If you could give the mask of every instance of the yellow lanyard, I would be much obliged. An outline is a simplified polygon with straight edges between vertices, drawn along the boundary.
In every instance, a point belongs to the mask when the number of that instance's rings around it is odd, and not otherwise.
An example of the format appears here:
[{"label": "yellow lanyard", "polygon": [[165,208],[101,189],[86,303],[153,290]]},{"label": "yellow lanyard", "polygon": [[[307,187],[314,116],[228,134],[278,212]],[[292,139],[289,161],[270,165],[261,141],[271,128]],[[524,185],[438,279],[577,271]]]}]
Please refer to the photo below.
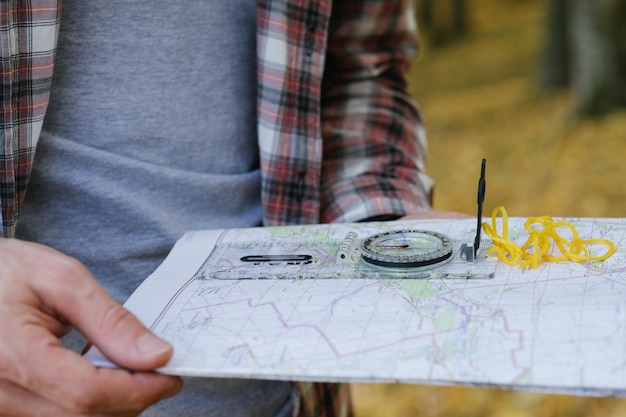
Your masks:
[{"label": "yellow lanyard", "polygon": [[[529,234],[526,243],[521,247],[508,238],[508,216],[504,206],[498,206],[493,210],[491,218],[491,225],[485,222],[482,226],[484,231],[492,240],[494,244],[488,251],[488,256],[497,258],[510,266],[517,265],[521,268],[529,267],[533,269],[538,267],[542,261],[557,262],[572,261],[576,262],[591,261],[602,261],[608,259],[615,251],[615,245],[609,240],[600,238],[588,239],[581,239],[574,225],[566,221],[554,221],[551,216],[532,217],[527,219],[524,224],[524,228]],[[605,245],[609,248],[602,256],[591,256],[586,246],[595,244]],[[568,228],[572,235],[571,241],[558,234],[558,228]],[[562,256],[553,256],[548,253],[552,243],[558,247]],[[502,235],[498,234],[496,219],[500,212],[502,219]]]}]

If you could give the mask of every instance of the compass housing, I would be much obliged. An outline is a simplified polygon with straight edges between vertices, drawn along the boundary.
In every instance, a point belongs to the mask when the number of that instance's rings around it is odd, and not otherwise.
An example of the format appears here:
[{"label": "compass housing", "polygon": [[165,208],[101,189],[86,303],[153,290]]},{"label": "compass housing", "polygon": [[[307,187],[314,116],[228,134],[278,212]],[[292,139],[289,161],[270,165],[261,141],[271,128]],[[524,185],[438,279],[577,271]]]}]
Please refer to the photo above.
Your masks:
[{"label": "compass housing", "polygon": [[451,239],[444,234],[430,230],[410,229],[399,229],[375,234],[363,239],[360,246],[362,259],[368,263],[380,267],[401,269],[412,268],[410,269],[420,268],[427,269],[436,267],[451,260],[453,252],[453,244]]}]

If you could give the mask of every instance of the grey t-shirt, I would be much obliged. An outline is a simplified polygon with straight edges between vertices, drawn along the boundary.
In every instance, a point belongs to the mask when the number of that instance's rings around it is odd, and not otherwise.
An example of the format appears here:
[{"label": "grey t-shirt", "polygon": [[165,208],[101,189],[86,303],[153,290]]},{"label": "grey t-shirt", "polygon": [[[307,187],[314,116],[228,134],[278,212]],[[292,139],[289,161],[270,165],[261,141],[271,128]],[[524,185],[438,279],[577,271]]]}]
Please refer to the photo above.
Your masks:
[{"label": "grey t-shirt", "polygon": [[[184,231],[191,229],[255,226],[261,224],[260,177],[256,132],[256,4],[255,0],[154,1],[120,0],[65,0],[50,104],[36,156],[34,169],[17,233],[19,238],[45,243],[81,260],[118,301],[123,302],[145,277],[155,269]],[[291,384],[284,382],[190,379],[183,394],[148,411],[145,416],[264,416],[291,412]],[[75,348],[80,342],[72,337],[65,342]]]}]

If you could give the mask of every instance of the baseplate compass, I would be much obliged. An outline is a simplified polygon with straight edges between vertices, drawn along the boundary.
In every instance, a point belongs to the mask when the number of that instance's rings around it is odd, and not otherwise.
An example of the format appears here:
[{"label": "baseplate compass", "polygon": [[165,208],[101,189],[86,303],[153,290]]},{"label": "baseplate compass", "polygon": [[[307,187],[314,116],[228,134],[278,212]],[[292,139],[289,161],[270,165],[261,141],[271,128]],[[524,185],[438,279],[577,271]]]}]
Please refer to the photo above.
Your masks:
[{"label": "baseplate compass", "polygon": [[301,226],[282,226],[244,229],[227,229],[220,231],[212,252],[194,275],[194,279],[207,280],[327,279],[494,279],[496,263],[487,259],[485,247],[479,252],[481,241],[480,231],[482,207],[485,191],[485,161],[483,160],[478,190],[478,215],[474,224],[474,219],[426,219],[413,223],[408,221],[390,222],[366,222],[343,225],[339,224],[325,224]]}]

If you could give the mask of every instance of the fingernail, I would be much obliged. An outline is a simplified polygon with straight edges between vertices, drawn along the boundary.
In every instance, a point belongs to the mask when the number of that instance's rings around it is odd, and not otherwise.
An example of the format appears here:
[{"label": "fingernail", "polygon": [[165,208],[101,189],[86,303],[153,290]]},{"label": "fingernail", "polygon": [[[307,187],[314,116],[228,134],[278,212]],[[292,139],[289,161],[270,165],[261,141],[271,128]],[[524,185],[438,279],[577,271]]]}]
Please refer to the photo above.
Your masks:
[{"label": "fingernail", "polygon": [[146,333],[139,338],[136,342],[136,348],[138,352],[145,356],[156,356],[170,349],[171,349],[171,345],[163,340],[157,337],[151,333]]}]

